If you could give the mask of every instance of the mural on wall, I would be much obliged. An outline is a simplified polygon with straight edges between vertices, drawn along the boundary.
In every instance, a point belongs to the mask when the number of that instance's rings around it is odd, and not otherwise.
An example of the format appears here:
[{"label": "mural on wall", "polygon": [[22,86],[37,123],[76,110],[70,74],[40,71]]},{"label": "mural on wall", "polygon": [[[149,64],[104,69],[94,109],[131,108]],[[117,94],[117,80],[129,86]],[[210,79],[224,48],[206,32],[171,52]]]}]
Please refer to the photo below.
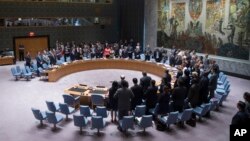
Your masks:
[{"label": "mural on wall", "polygon": [[[190,2],[183,3],[178,3],[172,0],[172,4],[173,5],[169,6],[169,0],[159,0],[160,2],[158,8],[159,13],[164,13],[164,6],[167,13],[167,18],[163,18],[164,16],[158,17],[158,21],[166,20],[164,26],[160,26],[158,23],[157,42],[157,46],[161,46],[169,48],[175,46],[180,49],[195,50],[198,52],[211,54],[228,57],[248,60],[249,58],[250,41],[249,37],[250,33],[250,0],[190,0]],[[189,13],[185,13],[185,4],[187,4]],[[205,15],[205,21],[200,20],[201,15]],[[230,1],[230,7],[226,7],[225,3]],[[203,7],[203,2],[206,2],[206,7]],[[185,26],[186,21],[186,29],[184,32]],[[229,17],[225,17],[225,15],[229,15]],[[229,14],[224,12],[229,11]],[[201,26],[205,24],[205,27]],[[188,15],[188,17],[184,17]],[[228,21],[224,19],[228,19]],[[227,10],[225,9],[230,8]]]},{"label": "mural on wall", "polygon": [[158,7],[159,11],[158,9],[158,29],[160,30],[164,30],[162,31],[168,32],[167,28],[168,30],[170,25],[169,23],[170,15],[169,0],[159,0]]}]

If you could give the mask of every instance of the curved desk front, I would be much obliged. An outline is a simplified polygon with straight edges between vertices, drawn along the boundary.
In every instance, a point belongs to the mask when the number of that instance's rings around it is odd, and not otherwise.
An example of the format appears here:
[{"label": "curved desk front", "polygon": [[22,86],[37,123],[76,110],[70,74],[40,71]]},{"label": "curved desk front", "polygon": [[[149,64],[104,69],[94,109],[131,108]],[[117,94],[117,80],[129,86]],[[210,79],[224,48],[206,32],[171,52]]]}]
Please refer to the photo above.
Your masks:
[{"label": "curved desk front", "polygon": [[127,60],[117,59],[119,60],[113,59],[107,60],[101,59],[97,59],[99,60],[92,60],[78,61],[70,63],[66,65],[63,65],[57,68],[50,71],[48,71],[48,81],[51,82],[55,82],[60,79],[60,78],[70,74],[82,71],[90,70],[103,69],[122,69],[140,71],[145,71],[148,73],[153,74],[160,77],[163,77],[165,73],[166,68],[164,65],[158,64],[151,62],[140,61],[134,60]]}]

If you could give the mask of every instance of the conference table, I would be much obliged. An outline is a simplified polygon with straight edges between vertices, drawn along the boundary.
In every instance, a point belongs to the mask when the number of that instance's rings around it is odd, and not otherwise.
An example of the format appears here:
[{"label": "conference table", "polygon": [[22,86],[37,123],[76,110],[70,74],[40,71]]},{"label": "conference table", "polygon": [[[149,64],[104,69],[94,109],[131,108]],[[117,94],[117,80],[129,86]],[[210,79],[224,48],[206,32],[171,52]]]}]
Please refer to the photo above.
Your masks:
[{"label": "conference table", "polygon": [[0,65],[5,65],[14,64],[14,57],[12,56],[6,56],[4,57],[0,57]]},{"label": "conference table", "polygon": [[94,60],[80,60],[69,63],[65,63],[61,65],[57,66],[50,70],[46,71],[48,77],[48,81],[51,82],[55,82],[59,80],[61,78],[67,75],[74,73],[88,70],[105,69],[123,69],[127,70],[144,71],[150,74],[153,74],[161,78],[164,77],[166,68],[167,69],[169,69],[172,76],[176,74],[177,70],[177,69],[163,64],[161,63],[148,62],[139,60],[135,60],[117,59],[98,59]]},{"label": "conference table", "polygon": [[91,95],[96,94],[94,95],[99,95],[103,96],[105,102],[106,100],[107,102],[108,94],[108,88],[107,88],[104,86],[89,87],[89,86],[82,84],[77,84],[75,85],[74,85],[64,90],[64,93],[69,94],[73,96],[80,96],[80,104],[83,105],[91,105]]}]

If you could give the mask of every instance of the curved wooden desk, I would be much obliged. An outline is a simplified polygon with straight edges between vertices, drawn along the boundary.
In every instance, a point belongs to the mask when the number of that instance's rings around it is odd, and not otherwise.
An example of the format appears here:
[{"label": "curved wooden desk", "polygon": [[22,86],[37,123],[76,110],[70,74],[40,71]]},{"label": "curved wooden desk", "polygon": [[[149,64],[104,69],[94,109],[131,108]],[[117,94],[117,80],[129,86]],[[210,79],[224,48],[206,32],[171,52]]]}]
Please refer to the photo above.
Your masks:
[{"label": "curved wooden desk", "polygon": [[104,69],[124,69],[128,70],[145,71],[148,73],[153,74],[160,77],[163,77],[165,73],[166,67],[163,65],[158,64],[151,62],[140,61],[134,60],[127,60],[117,59],[119,60],[113,59],[107,60],[101,59],[97,59],[99,60],[92,60],[78,61],[70,63],[66,65],[63,65],[58,68],[48,71],[48,81],[51,82],[55,82],[61,78],[61,77],[74,73],[87,70]]}]

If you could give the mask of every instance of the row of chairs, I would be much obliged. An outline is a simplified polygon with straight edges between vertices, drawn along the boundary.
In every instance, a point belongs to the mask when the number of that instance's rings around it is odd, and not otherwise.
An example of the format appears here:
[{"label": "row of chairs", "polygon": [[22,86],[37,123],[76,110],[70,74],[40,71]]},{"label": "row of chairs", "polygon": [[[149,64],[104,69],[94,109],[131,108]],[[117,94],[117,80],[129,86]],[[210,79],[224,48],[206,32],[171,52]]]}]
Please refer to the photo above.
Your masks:
[{"label": "row of chairs", "polygon": [[25,78],[27,81],[31,79],[32,77],[33,79],[33,72],[29,69],[31,68],[27,67],[21,69],[20,66],[15,66],[17,67],[11,67],[11,72],[12,74],[15,78],[15,80],[19,80],[21,78]]},{"label": "row of chairs", "polygon": [[219,100],[219,105],[223,106],[222,105],[224,101],[225,101],[229,94],[231,90],[230,89],[230,85],[231,87],[229,80],[228,80],[226,75],[222,72],[221,73],[220,71],[219,76],[217,83],[217,89],[215,91],[215,98]]}]

